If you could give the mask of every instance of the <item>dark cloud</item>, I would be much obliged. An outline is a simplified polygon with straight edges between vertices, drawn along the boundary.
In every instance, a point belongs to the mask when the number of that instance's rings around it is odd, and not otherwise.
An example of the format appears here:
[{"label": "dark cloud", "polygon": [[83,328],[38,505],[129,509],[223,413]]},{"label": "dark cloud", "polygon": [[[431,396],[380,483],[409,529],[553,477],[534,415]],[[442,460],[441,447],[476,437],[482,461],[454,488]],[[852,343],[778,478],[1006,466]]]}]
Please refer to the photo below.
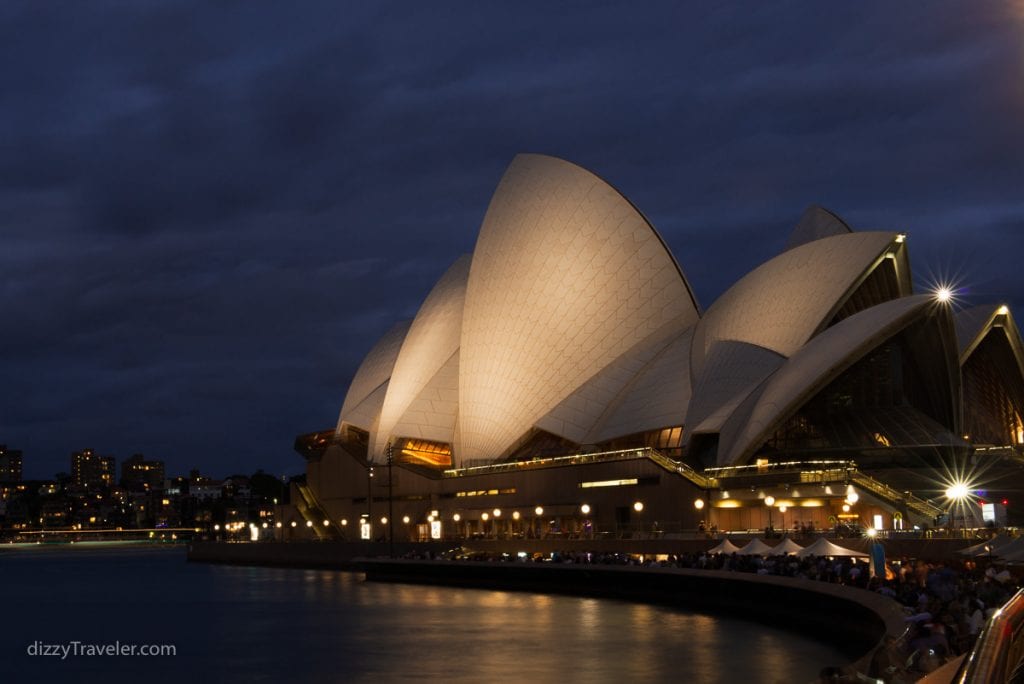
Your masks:
[{"label": "dark cloud", "polygon": [[122,457],[139,450],[167,460],[173,469],[300,471],[302,464],[289,450],[294,434],[331,426],[360,357],[396,319],[410,317],[435,280],[458,255],[471,250],[491,193],[512,155],[529,150],[562,156],[591,169],[621,189],[664,235],[705,307],[741,275],[777,252],[806,204],[823,203],[859,227],[908,231],[918,284],[959,275],[970,299],[1024,304],[1015,261],[1024,235],[1021,37],[1024,15],[1012,6],[858,4],[848,7],[789,2],[760,6],[595,3],[510,5],[390,3],[386,5],[168,2],[111,3],[6,3],[0,10],[0,309],[5,329],[0,344],[5,391],[0,398],[0,441],[25,450],[27,473],[39,477],[67,467],[67,453],[86,445]]}]

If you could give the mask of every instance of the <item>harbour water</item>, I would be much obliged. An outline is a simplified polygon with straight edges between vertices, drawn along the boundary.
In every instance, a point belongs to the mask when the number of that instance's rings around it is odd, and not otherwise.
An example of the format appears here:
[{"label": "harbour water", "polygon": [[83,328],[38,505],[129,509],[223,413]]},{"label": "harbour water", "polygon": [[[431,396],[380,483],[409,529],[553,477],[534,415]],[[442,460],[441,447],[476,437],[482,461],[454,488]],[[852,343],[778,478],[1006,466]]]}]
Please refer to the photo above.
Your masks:
[{"label": "harbour water", "polygon": [[[373,682],[430,681],[461,682],[810,682],[822,667],[846,662],[839,649],[792,632],[743,621],[619,601],[512,592],[364,582],[359,574],[331,571],[189,564],[180,548],[0,550],[0,598],[4,617],[0,631],[1,682],[137,681],[142,682]],[[89,645],[173,645],[176,656],[41,655],[47,645],[74,644]]]}]

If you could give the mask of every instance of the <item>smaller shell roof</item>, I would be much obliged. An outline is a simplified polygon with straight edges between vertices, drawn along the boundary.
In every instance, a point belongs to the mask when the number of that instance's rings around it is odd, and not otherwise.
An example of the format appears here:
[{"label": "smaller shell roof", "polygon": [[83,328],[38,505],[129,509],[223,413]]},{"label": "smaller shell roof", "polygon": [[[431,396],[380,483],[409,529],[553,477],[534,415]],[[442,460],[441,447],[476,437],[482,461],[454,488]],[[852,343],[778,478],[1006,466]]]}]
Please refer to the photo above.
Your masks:
[{"label": "smaller shell roof", "polygon": [[987,304],[969,308],[955,313],[954,320],[961,359],[961,363],[965,360],[967,354],[987,331],[993,319],[998,313],[1000,305]]},{"label": "smaller shell roof", "polygon": [[827,237],[849,233],[853,232],[849,225],[837,215],[826,209],[817,205],[811,205],[804,212],[791,234],[786,247],[786,251],[810,242]]},{"label": "smaller shell roof", "polygon": [[[404,339],[411,325],[412,320],[405,320],[395,324],[385,333],[371,349],[358,368],[344,400],[338,423],[338,430],[343,422],[349,422],[349,415],[373,393],[381,387],[390,377]],[[353,423],[364,429],[369,429],[369,426]],[[380,403],[384,403],[382,394]]]},{"label": "smaller shell roof", "polygon": [[717,342],[729,340],[757,345],[785,357],[790,356],[826,325],[851,292],[896,243],[897,234],[885,232],[859,232],[831,236],[801,245],[779,255],[755,269],[730,288],[710,307],[697,325],[691,353],[691,372],[695,378],[701,377],[707,354]]},{"label": "smaller shell roof", "polygon": [[975,307],[957,313],[954,320],[956,329],[961,366],[966,361],[977,346],[994,327],[1002,326],[1024,374],[1024,349],[1019,330],[1007,306],[990,304]]},{"label": "smaller shell roof", "polygon": [[934,304],[933,298],[926,295],[916,295],[886,302],[849,317],[814,338],[780,367],[767,382],[748,418],[729,430],[724,430],[720,438],[719,463],[724,465],[738,463],[750,455],[774,427],[802,405],[815,393],[871,349],[895,334]]},{"label": "smaller shell roof", "polygon": [[466,285],[471,263],[471,256],[467,254],[456,260],[436,283],[422,304],[405,336],[393,367],[388,391],[381,409],[379,428],[371,444],[371,454],[378,455],[383,453],[388,439],[392,437],[398,422],[429,383],[459,348]]}]

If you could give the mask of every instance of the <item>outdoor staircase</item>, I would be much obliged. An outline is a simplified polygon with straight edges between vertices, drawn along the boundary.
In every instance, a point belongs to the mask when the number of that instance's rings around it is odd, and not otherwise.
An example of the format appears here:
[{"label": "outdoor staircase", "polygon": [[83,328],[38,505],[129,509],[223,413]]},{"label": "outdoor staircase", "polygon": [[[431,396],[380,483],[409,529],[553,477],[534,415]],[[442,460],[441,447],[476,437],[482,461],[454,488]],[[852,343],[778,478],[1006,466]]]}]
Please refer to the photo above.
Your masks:
[{"label": "outdoor staircase", "polygon": [[858,470],[850,470],[850,481],[859,487],[888,502],[899,509],[904,509],[904,514],[915,514],[921,521],[931,525],[937,517],[945,512],[943,509],[908,492],[901,492]]},{"label": "outdoor staircase", "polygon": [[323,540],[337,540],[341,538],[340,530],[335,523],[325,526],[322,521],[330,520],[330,517],[308,485],[295,483],[300,496],[295,502],[296,508],[309,525],[308,526],[315,532],[318,539]]}]

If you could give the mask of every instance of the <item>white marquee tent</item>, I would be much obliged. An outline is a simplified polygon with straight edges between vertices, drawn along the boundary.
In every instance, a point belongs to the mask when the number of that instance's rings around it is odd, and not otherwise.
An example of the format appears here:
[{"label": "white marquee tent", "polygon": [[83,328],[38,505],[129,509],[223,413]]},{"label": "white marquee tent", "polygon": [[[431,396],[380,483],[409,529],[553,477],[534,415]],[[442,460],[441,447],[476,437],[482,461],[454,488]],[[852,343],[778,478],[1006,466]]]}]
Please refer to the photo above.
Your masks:
[{"label": "white marquee tent", "polygon": [[855,557],[867,557],[870,555],[866,552],[849,549],[834,544],[824,537],[820,537],[813,543],[805,547],[797,553],[797,557],[819,556],[834,557],[838,556]]}]

